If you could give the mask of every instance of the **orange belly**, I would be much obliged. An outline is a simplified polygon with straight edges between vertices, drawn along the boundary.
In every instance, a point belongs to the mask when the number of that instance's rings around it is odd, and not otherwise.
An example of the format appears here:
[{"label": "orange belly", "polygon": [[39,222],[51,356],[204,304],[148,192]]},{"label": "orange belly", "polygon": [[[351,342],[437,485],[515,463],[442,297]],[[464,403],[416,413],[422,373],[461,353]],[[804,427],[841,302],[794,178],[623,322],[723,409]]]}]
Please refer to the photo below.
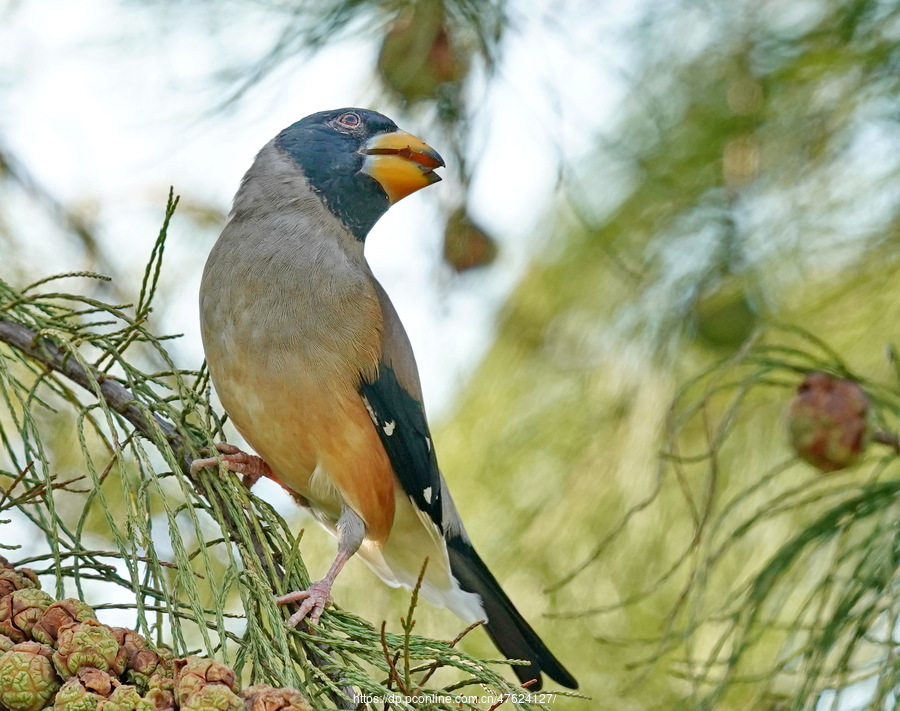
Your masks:
[{"label": "orange belly", "polygon": [[242,368],[237,371],[213,372],[216,389],[226,410],[240,433],[270,466],[280,484],[306,499],[318,515],[333,526],[339,517],[342,504],[346,504],[360,516],[366,525],[366,538],[379,544],[387,539],[394,519],[395,479],[390,462],[362,400],[357,392],[349,388],[330,391],[324,390],[322,382],[311,382],[293,368],[281,376],[273,376],[272,368]]}]

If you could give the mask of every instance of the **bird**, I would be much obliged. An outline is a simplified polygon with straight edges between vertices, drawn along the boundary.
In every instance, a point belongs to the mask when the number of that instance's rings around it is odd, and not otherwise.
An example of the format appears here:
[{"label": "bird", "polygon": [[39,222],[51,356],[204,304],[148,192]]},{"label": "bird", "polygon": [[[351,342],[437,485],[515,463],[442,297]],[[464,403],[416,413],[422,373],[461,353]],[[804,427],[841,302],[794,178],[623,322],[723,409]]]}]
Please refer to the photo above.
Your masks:
[{"label": "bird", "polygon": [[414,587],[427,557],[420,593],[433,604],[443,605],[468,622],[484,621],[489,636],[504,656],[527,662],[512,669],[528,690],[540,690],[544,673],[566,688],[578,688],[575,678],[556,658],[510,600],[472,545],[440,470],[426,416],[417,368],[410,342],[392,302],[368,265],[363,251],[368,232],[389,207],[410,194],[442,180],[435,170],[446,165],[434,149],[373,109],[345,108],[311,114],[286,128],[260,150],[242,180],[224,229],[209,254],[202,276],[199,301],[202,340],[211,381],[234,427],[257,454],[250,454],[226,442],[218,443],[216,456],[195,459],[193,470],[221,463],[229,470],[245,475],[245,484],[266,476],[279,483],[337,539],[337,554],[326,575],[308,588],[275,598],[279,604],[301,603],[287,623],[294,626],[306,617],[315,625],[331,600],[331,585],[350,557],[357,555],[389,586]]}]

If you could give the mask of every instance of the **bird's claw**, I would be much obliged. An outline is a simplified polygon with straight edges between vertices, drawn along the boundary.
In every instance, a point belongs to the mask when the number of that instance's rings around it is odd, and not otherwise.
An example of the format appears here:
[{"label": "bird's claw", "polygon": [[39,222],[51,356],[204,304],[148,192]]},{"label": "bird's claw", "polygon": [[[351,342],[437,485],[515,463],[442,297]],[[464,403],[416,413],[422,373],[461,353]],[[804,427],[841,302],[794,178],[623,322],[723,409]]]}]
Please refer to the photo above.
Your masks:
[{"label": "bird's claw", "polygon": [[277,604],[286,604],[303,600],[299,609],[291,615],[287,622],[288,627],[296,627],[302,620],[308,616],[310,624],[317,624],[326,606],[333,602],[331,595],[331,582],[324,579],[314,583],[306,590],[294,591],[274,599]]},{"label": "bird's claw", "polygon": [[[242,482],[246,488],[250,488],[261,478],[272,478],[272,472],[269,466],[262,458],[244,452],[237,447],[226,442],[220,442],[216,444],[216,449],[223,454],[221,461],[227,470],[242,475]],[[191,462],[191,473],[196,475],[202,468],[209,466],[217,466],[220,460],[218,457],[197,458]]]}]

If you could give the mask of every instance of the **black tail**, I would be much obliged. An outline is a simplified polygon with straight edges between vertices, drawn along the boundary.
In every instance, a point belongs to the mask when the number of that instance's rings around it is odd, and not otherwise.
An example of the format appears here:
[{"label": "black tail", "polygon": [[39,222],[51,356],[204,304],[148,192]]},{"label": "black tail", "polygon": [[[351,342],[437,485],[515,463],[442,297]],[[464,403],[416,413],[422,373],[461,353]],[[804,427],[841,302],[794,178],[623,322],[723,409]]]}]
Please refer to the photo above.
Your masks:
[{"label": "black tail", "polygon": [[451,571],[463,590],[477,594],[481,597],[487,618],[486,630],[499,651],[509,659],[518,659],[530,662],[527,666],[516,665],[512,667],[516,675],[523,684],[532,680],[537,680],[526,688],[534,692],[542,688],[542,671],[564,687],[577,688],[577,681],[554,656],[509,599],[470,543],[458,537],[454,537],[447,541]]}]

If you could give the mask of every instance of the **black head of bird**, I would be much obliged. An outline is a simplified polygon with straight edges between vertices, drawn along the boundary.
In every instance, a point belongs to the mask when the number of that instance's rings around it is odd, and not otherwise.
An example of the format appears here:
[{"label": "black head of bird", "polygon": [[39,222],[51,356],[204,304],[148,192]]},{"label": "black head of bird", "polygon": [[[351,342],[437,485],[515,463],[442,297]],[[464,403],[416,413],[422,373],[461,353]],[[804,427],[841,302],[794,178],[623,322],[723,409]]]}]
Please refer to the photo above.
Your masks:
[{"label": "black head of bird", "polygon": [[392,204],[418,190],[441,180],[435,169],[444,166],[444,161],[435,150],[413,135],[399,129],[392,120],[374,111],[354,107],[314,113],[280,132],[277,142],[298,164],[312,187],[325,202],[329,209],[360,239],[364,239],[371,228]]}]

